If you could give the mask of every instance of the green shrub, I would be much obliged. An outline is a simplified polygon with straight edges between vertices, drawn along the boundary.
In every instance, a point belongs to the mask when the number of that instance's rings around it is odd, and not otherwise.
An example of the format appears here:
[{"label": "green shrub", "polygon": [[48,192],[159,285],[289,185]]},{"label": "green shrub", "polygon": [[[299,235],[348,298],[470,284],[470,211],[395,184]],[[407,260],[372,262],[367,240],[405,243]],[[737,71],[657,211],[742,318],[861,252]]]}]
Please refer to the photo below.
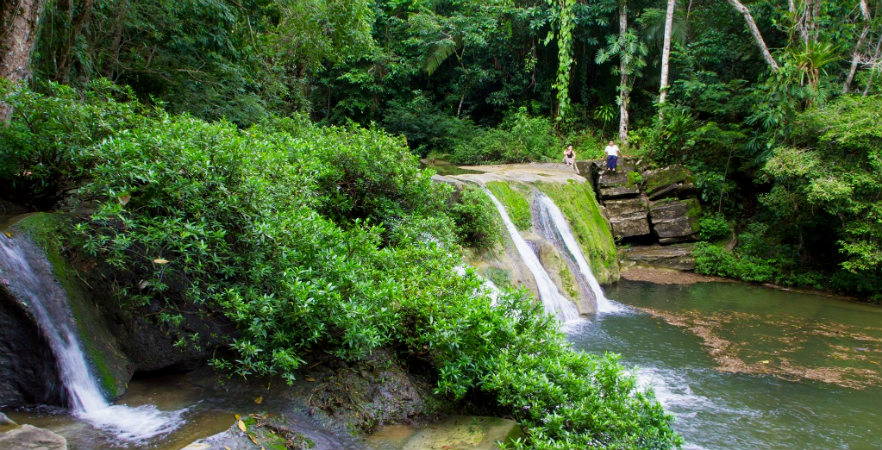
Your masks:
[{"label": "green shrub", "polygon": [[520,110],[508,116],[498,128],[492,129],[486,129],[476,133],[471,139],[463,140],[454,147],[451,161],[457,164],[519,163],[534,161],[561,161],[563,149],[562,142],[554,135],[551,121],[543,117],[531,117],[523,107]]},{"label": "green shrub", "polygon": [[724,238],[729,236],[730,230],[728,222],[725,217],[725,216],[719,213],[713,213],[702,216],[699,223],[699,236],[702,240],[711,241]]},{"label": "green shrub", "polygon": [[66,190],[75,188],[77,182],[83,175],[79,160],[87,148],[119,131],[133,126],[147,110],[135,101],[130,90],[120,88],[104,80],[92,83],[81,93],[66,86],[53,83],[39,84],[49,94],[45,95],[10,84],[5,80],[0,80],[0,97],[15,111],[15,119],[0,128],[0,189],[6,199],[41,209],[51,208]]},{"label": "green shrub", "polygon": [[488,250],[501,241],[499,216],[494,206],[483,190],[473,186],[468,186],[460,191],[459,197],[450,209],[451,215],[456,227],[455,231],[460,241],[463,245],[481,250]]}]

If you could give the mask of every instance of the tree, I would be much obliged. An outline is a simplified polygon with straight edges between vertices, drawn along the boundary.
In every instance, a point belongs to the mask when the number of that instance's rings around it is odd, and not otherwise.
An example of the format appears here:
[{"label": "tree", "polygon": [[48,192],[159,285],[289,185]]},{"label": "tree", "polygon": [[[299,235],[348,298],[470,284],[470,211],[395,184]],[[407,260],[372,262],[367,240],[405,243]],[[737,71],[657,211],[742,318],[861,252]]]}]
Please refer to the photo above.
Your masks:
[{"label": "tree", "polygon": [[648,52],[647,46],[638,37],[634,31],[628,29],[626,0],[622,0],[619,9],[619,36],[611,35],[607,36],[608,47],[599,51],[595,61],[600,64],[605,63],[614,56],[619,56],[619,67],[613,70],[613,74],[618,74],[620,78],[618,89],[619,93],[617,100],[620,112],[619,140],[626,145],[628,141],[630,95],[635,79],[646,64],[645,57]]},{"label": "tree", "polygon": [[749,9],[738,0],[727,0],[738,12],[742,14],[747,25],[757,45],[760,49],[765,60],[774,73],[779,70],[779,66],[769,51],[760,31],[757,26],[751,14]]},{"label": "tree", "polygon": [[[45,0],[4,0],[0,5],[0,49],[0,77],[13,82],[24,81],[30,78],[30,66],[29,62],[31,51],[34,46],[38,22]],[[7,122],[12,112],[11,108],[4,102],[0,102],[0,122]]]},{"label": "tree", "polygon": [[859,7],[864,23],[862,31],[854,48],[850,69],[843,87],[843,93],[848,93],[852,82],[856,73],[858,65],[861,60],[862,54],[861,50],[866,42],[870,27],[870,22],[871,18],[868,4],[866,0],[859,0]]},{"label": "tree", "polygon": [[[664,40],[661,64],[660,87],[659,106],[665,103],[668,87],[669,64],[671,39],[673,24],[673,19],[676,2],[676,0],[668,0],[667,5],[667,9],[665,19],[665,29]],[[661,109],[659,113],[661,116]]]}]

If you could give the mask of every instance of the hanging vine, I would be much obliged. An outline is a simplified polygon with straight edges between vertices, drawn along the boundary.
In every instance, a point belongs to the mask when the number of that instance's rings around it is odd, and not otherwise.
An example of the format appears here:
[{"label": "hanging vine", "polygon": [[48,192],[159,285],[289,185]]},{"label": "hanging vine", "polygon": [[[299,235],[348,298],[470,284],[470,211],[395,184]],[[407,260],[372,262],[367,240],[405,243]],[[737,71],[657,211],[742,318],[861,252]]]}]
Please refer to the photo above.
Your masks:
[{"label": "hanging vine", "polygon": [[[578,0],[548,0],[548,4],[552,6],[559,6],[560,10],[558,18],[559,26],[557,34],[558,54],[558,69],[556,79],[552,86],[556,92],[557,104],[556,119],[560,119],[566,116],[570,109],[569,89],[570,79],[570,69],[573,63],[573,31],[575,24],[575,6]],[[554,37],[553,29],[548,35],[544,43],[548,45]]]}]

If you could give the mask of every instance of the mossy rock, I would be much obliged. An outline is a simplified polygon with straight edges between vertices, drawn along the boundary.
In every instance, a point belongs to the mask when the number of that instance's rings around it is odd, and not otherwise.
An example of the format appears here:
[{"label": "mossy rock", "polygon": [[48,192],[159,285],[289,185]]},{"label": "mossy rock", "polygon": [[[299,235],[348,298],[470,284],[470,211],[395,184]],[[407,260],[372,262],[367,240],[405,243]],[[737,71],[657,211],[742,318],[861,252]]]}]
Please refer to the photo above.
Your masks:
[{"label": "mossy rock", "polygon": [[115,337],[111,334],[99,307],[88,293],[89,289],[83,285],[77,271],[65,257],[65,230],[69,229],[67,217],[59,214],[41,213],[27,216],[13,226],[13,230],[27,233],[44,252],[52,268],[55,278],[67,294],[69,305],[75,321],[83,351],[99,384],[107,397],[113,399],[122,395],[134,371],[134,366],[123,353]]},{"label": "mossy rock", "polygon": [[595,277],[601,283],[609,283],[619,280],[620,271],[614,239],[609,225],[603,215],[592,188],[589,184],[571,181],[567,184],[555,183],[537,183],[536,187],[553,200],[565,217],[588,262]]},{"label": "mossy rock", "polygon": [[486,183],[486,187],[503,205],[512,221],[518,229],[522,231],[530,229],[532,225],[532,217],[529,200],[530,192],[529,187],[521,183],[511,182],[494,181]]}]

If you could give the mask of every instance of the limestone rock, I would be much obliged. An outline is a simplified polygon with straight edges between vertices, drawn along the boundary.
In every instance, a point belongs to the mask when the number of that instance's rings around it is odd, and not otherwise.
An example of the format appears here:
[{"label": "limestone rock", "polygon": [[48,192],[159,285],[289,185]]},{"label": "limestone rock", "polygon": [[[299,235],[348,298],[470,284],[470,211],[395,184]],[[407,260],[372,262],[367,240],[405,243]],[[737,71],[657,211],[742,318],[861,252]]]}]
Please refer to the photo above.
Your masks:
[{"label": "limestone rock", "polygon": [[678,164],[658,169],[646,171],[642,175],[646,193],[651,200],[670,197],[683,197],[694,191],[694,185],[691,173],[686,169]]},{"label": "limestone rock", "polygon": [[385,427],[367,439],[368,443],[374,444],[379,448],[394,448],[404,450],[436,450],[449,449],[472,450],[488,450],[499,449],[497,441],[506,442],[523,435],[516,422],[501,418],[474,416],[452,416],[438,423],[434,423],[429,426],[420,428],[412,427],[395,426]]},{"label": "limestone rock", "polygon": [[665,239],[689,239],[699,231],[699,218],[701,211],[698,201],[694,197],[683,200],[675,200],[667,199],[651,202],[649,208],[650,221],[653,230],[660,240]]},{"label": "limestone rock", "polygon": [[692,271],[695,266],[695,261],[692,254],[694,244],[688,243],[687,244],[638,246],[633,246],[621,251],[620,256],[624,261],[643,266]]},{"label": "limestone rock", "polygon": [[639,236],[644,236],[650,234],[647,203],[642,197],[628,199],[610,200],[605,202],[606,213],[612,228],[613,234],[616,239]]},{"label": "limestone rock", "polygon": [[0,434],[0,449],[31,450],[67,450],[67,442],[65,438],[53,432],[26,424],[20,427]]}]

